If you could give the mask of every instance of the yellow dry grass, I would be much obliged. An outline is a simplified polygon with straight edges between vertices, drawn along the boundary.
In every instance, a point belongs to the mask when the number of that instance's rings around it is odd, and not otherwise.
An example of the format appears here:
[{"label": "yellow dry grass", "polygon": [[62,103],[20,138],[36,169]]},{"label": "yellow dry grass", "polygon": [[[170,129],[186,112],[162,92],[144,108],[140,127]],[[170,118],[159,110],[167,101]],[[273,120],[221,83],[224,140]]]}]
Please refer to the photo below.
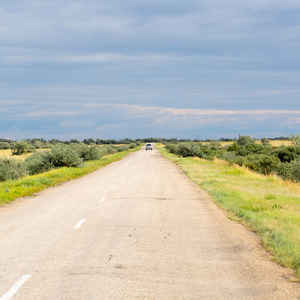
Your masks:
[{"label": "yellow dry grass", "polygon": [[[292,141],[290,140],[269,140],[270,144],[274,147],[280,147],[282,145],[288,146],[292,145]],[[231,141],[227,141],[229,142],[220,142],[221,147],[232,145],[235,142]],[[261,141],[259,140],[255,140],[255,143],[260,144],[261,144]],[[209,142],[205,142],[202,144],[209,144]]]},{"label": "yellow dry grass", "polygon": [[[0,150],[0,158],[13,158],[17,160],[24,160],[28,157],[32,155],[32,153],[29,153],[21,155],[12,155],[12,153],[10,149],[6,150]],[[44,151],[49,149],[39,149],[36,151]]]}]

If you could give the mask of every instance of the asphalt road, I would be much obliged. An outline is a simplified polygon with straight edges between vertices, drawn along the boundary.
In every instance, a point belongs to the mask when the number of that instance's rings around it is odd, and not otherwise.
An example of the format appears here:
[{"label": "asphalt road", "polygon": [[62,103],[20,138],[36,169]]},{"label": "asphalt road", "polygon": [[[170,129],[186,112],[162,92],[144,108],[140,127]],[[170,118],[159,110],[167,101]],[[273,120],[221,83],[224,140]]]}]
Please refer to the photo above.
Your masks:
[{"label": "asphalt road", "polygon": [[143,149],[119,161],[82,178],[45,191],[34,197],[18,200],[12,204],[0,208],[0,299],[138,299],[300,299],[299,284],[288,282],[291,272],[279,266],[270,260],[268,253],[263,250],[256,235],[250,232],[242,226],[226,218],[223,212],[212,203],[209,196],[188,179],[177,167],[163,158],[156,149],[148,152]]}]

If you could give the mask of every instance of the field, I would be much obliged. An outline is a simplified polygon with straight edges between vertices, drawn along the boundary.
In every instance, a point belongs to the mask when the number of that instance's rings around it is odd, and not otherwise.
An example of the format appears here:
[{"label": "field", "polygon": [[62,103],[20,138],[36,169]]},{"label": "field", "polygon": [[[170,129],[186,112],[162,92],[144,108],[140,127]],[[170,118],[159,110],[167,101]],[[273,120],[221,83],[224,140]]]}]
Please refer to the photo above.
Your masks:
[{"label": "field", "polygon": [[224,161],[219,160],[209,161],[193,157],[181,158],[174,154],[170,154],[160,145],[156,145],[164,156],[179,166],[187,175],[192,180],[205,190],[209,192],[214,200],[222,209],[226,210],[230,217],[242,223],[260,235],[263,243],[267,249],[271,251],[276,261],[287,267],[294,269],[299,277],[300,273],[300,185],[292,182],[282,180],[272,175],[266,176],[255,173],[245,168],[236,166],[230,166]]},{"label": "field", "polygon": [[[292,141],[290,140],[269,140],[270,144],[274,147],[280,147],[282,145],[288,146],[292,145]],[[222,147],[231,145],[235,142],[229,141],[227,142],[220,142],[220,144]],[[261,144],[261,141],[259,140],[255,140],[255,143],[260,144]],[[202,144],[209,144],[209,142],[205,142]]]},{"label": "field", "polygon": [[[9,158],[13,158],[17,160],[24,160],[31,155],[33,154],[31,153],[20,155],[12,155],[12,153],[10,149],[5,150],[1,150],[0,148],[0,158],[4,158],[5,157]],[[39,149],[36,151],[40,151],[44,149]]]}]

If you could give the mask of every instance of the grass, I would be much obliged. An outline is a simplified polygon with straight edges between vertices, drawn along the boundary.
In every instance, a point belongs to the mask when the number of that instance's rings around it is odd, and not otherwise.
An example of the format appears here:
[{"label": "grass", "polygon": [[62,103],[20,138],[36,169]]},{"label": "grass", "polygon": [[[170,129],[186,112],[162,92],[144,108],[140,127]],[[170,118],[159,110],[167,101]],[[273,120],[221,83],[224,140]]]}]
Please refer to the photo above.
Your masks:
[{"label": "grass", "polygon": [[[280,147],[281,145],[290,146],[292,145],[292,141],[290,140],[269,140],[271,146],[276,147]],[[235,142],[231,141],[227,141],[225,142],[220,142],[221,147],[223,147],[231,145]],[[260,144],[261,144],[261,141],[259,140],[255,140],[255,143]],[[203,142],[203,144],[209,144],[209,142]]]},{"label": "grass", "polygon": [[268,176],[264,176],[253,172],[245,168],[236,166],[230,166],[227,162],[220,160],[208,161],[197,158],[181,158],[176,155],[168,153],[161,145],[155,145],[164,156],[179,166],[187,175],[192,180],[205,190],[209,192],[213,199],[220,207],[228,212],[229,217],[237,220],[259,234],[265,247],[273,254],[274,260],[287,267],[294,269],[299,277],[300,275],[300,185],[295,183],[284,181],[272,175]]},{"label": "grass", "polygon": [[136,151],[140,149],[140,147],[136,147],[136,148],[103,157],[102,159],[88,162],[81,168],[71,168],[65,167],[57,169],[52,170],[48,172],[36,175],[24,177],[18,180],[11,180],[0,182],[0,205],[14,201],[16,198],[28,196],[32,195],[48,187],[52,187],[64,182],[81,177],[96,170],[109,164],[120,160],[129,154]]},{"label": "grass", "polygon": [[[24,160],[28,157],[32,155],[34,153],[30,153],[19,155],[12,155],[12,153],[11,149],[4,150],[0,149],[0,158],[4,158],[5,157],[10,158],[14,158],[16,160]],[[37,151],[46,151],[49,149],[37,149]]]}]

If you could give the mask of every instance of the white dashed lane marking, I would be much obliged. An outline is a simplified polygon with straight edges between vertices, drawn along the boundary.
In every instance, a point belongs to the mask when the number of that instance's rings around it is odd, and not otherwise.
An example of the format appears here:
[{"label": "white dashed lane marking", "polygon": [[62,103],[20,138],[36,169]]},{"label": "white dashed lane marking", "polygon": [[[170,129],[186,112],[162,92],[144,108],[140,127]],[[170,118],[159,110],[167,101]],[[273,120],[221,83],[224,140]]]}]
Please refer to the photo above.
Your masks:
[{"label": "white dashed lane marking", "polygon": [[0,300],[8,300],[12,298],[18,291],[23,285],[31,276],[32,275],[24,275],[11,287],[9,291],[0,298]]},{"label": "white dashed lane marking", "polygon": [[74,229],[79,229],[86,220],[87,219],[83,219],[79,221],[75,227],[74,225]]}]

